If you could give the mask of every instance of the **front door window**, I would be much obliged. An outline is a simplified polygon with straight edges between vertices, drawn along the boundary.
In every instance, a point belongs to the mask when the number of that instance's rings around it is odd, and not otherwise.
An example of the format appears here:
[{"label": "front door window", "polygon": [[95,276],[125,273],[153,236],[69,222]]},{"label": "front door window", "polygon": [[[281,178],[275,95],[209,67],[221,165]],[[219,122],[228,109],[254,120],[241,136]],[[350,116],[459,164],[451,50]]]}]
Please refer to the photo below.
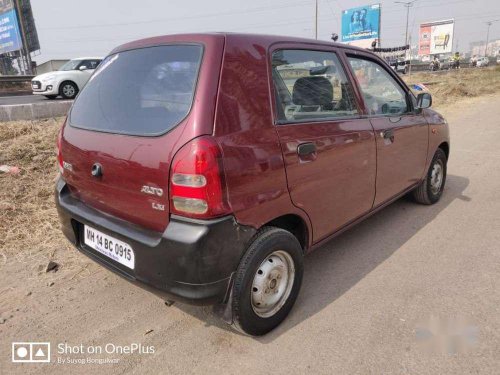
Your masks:
[{"label": "front door window", "polygon": [[370,115],[399,115],[408,112],[409,108],[405,92],[389,73],[380,65],[372,61],[353,57],[349,57],[348,59],[362,92],[367,110]]}]

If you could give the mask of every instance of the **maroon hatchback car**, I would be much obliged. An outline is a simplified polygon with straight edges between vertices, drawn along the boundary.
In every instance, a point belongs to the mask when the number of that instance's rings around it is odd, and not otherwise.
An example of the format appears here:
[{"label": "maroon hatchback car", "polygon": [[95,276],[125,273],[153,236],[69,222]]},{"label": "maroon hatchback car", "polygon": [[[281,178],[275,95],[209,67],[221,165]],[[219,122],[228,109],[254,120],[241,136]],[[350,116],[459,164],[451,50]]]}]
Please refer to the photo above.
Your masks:
[{"label": "maroon hatchback car", "polygon": [[272,36],[214,33],[165,36],[132,42],[118,47],[103,61],[75,101],[58,138],[58,160],[61,173],[56,186],[56,200],[64,234],[84,254],[123,277],[167,299],[190,303],[218,305],[224,319],[250,335],[263,335],[278,325],[289,314],[301,287],[304,254],[410,191],[418,203],[432,204],[438,201],[443,191],[450,145],[448,127],[444,118],[430,108],[431,98],[427,92],[416,97],[384,61],[366,50],[323,41]]}]

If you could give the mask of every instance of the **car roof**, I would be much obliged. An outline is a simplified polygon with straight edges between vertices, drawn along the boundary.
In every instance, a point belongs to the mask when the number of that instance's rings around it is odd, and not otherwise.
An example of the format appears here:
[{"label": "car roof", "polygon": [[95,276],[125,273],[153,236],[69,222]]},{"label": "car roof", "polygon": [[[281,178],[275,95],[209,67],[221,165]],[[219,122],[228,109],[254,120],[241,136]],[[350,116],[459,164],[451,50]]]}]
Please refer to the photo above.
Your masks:
[{"label": "car roof", "polygon": [[78,58],[73,58],[70,60],[87,60],[94,59],[101,60],[104,58],[102,57],[76,57]]},{"label": "car roof", "polygon": [[223,37],[227,40],[245,39],[252,42],[268,47],[273,44],[278,43],[288,43],[311,44],[327,46],[335,46],[347,49],[361,51],[368,51],[364,49],[337,42],[298,37],[276,35],[244,33],[218,32],[212,33],[174,34],[147,38],[133,41],[120,45],[113,50],[111,54],[127,50],[177,42],[195,42],[212,38],[214,39]]}]

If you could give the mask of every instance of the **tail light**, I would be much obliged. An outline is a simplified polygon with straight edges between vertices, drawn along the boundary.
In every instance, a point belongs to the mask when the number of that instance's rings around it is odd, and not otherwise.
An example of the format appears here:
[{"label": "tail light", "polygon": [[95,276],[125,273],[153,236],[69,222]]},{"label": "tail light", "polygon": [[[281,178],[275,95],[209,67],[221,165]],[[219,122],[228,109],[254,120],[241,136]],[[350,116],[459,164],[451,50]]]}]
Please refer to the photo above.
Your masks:
[{"label": "tail light", "polygon": [[175,214],[196,218],[210,218],[220,216],[231,212],[227,200],[224,176],[222,168],[220,148],[213,138],[207,136],[198,138],[183,146],[177,153],[172,164],[170,183],[170,194],[171,206],[170,211]]},{"label": "tail light", "polygon": [[63,167],[63,160],[61,148],[62,140],[62,127],[58,134],[57,139],[57,160],[59,169],[61,174],[62,174],[64,170]]}]

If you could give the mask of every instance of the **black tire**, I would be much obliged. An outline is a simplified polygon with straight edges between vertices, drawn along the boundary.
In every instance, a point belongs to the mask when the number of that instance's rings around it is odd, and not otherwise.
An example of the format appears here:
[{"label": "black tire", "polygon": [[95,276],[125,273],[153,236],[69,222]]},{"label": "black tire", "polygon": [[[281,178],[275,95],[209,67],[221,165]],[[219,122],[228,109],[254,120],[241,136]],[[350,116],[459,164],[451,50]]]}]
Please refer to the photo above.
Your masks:
[{"label": "black tire", "polygon": [[57,98],[57,95],[45,95],[46,98],[50,100],[53,100]]},{"label": "black tire", "polygon": [[[299,293],[303,274],[303,253],[299,241],[289,231],[274,227],[265,227],[257,233],[240,262],[233,282],[231,306],[234,326],[240,331],[250,335],[258,336],[266,334],[280,324],[287,316],[291,310]],[[265,262],[269,261],[268,257],[278,251],[287,254],[292,261],[295,270],[294,277],[287,280],[293,280],[289,294],[282,297],[283,304],[270,317],[263,317],[257,314],[252,303],[253,283],[257,272],[262,272],[260,268]],[[288,284],[283,284],[286,290]],[[277,284],[277,290],[282,284]]]},{"label": "black tire", "polygon": [[[415,201],[421,204],[430,205],[436,203],[440,199],[445,185],[447,172],[447,158],[445,152],[440,148],[438,148],[432,160],[428,171],[425,178],[416,189],[412,192],[413,197]],[[438,190],[437,187],[433,185],[432,177],[433,171],[436,165],[439,165],[442,169],[442,180]]]},{"label": "black tire", "polygon": [[59,90],[59,94],[65,99],[74,99],[78,93],[78,88],[76,84],[74,82],[70,81],[65,81],[60,84]]}]

